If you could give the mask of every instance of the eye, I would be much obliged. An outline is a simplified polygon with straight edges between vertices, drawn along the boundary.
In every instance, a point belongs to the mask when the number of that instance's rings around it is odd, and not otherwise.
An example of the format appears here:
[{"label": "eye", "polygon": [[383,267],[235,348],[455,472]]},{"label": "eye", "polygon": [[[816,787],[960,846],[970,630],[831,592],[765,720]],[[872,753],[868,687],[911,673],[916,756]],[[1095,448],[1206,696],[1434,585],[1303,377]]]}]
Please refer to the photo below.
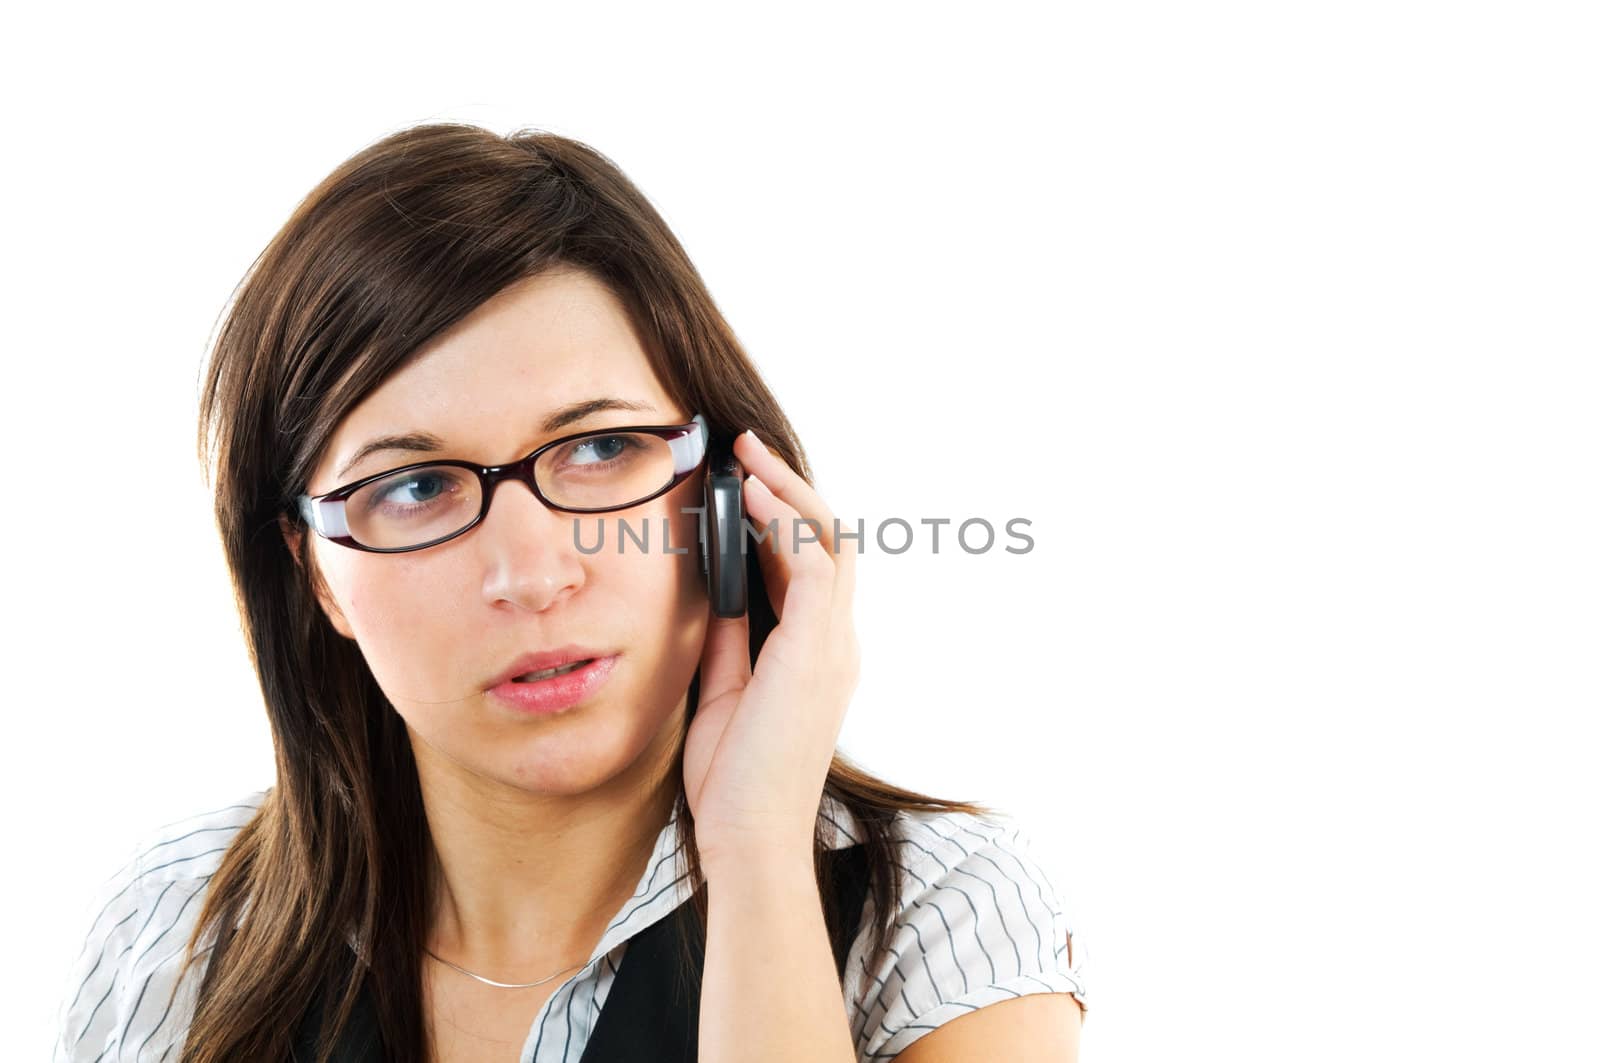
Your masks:
[{"label": "eye", "polygon": [[425,469],[376,484],[370,496],[370,505],[401,509],[421,507],[435,501],[454,487],[456,479],[448,469]]},{"label": "eye", "polygon": [[587,439],[576,443],[572,451],[572,459],[579,464],[588,464],[613,460],[624,452],[629,447],[629,441],[623,436],[605,436]]}]

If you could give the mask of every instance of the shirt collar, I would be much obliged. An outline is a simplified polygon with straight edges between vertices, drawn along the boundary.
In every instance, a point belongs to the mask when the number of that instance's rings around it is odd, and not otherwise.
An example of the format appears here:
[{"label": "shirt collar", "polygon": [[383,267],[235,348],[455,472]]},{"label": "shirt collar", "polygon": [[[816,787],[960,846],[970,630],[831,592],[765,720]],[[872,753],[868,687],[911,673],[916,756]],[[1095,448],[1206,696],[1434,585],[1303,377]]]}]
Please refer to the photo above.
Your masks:
[{"label": "shirt collar", "polygon": [[[651,857],[643,871],[633,894],[619,909],[590,957],[591,964],[691,899],[686,863],[678,836],[678,805],[675,801],[670,818],[658,834]],[[827,850],[838,850],[857,843],[863,838],[858,822],[844,803],[825,793],[819,805],[820,833]]]},{"label": "shirt collar", "polygon": [[[587,966],[592,966],[623,942],[636,935],[692,899],[686,864],[678,837],[678,803],[674,802],[669,820],[658,833],[651,856],[631,897],[623,903],[592,953]],[[825,793],[819,805],[820,833],[827,850],[839,850],[859,842],[863,836],[856,819],[845,804]],[[352,949],[360,952],[357,936],[352,929],[345,934]]]}]

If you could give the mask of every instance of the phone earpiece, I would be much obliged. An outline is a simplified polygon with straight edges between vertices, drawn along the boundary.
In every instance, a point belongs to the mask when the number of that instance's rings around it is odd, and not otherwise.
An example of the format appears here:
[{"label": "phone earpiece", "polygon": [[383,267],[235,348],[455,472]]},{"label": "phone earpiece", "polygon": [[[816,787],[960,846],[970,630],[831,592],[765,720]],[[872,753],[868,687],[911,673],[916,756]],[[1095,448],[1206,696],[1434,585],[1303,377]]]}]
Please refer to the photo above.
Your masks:
[{"label": "phone earpiece", "polygon": [[747,577],[744,527],[743,468],[731,449],[732,437],[716,436],[710,442],[705,482],[704,533],[701,537],[701,568],[706,577],[708,593],[715,616],[734,617],[745,614],[747,606]]}]

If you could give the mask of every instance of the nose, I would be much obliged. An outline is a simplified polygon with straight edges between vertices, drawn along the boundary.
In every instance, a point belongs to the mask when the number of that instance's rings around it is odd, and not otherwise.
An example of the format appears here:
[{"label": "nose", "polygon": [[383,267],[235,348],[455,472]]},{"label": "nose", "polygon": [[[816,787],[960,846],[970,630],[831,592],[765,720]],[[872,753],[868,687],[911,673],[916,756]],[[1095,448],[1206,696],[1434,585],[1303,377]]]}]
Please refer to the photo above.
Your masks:
[{"label": "nose", "polygon": [[550,509],[539,500],[528,484],[514,477],[496,483],[488,511],[475,533],[476,545],[484,562],[484,592],[490,602],[508,601],[531,612],[541,612],[572,595],[584,584],[586,572],[574,541],[571,515]]}]

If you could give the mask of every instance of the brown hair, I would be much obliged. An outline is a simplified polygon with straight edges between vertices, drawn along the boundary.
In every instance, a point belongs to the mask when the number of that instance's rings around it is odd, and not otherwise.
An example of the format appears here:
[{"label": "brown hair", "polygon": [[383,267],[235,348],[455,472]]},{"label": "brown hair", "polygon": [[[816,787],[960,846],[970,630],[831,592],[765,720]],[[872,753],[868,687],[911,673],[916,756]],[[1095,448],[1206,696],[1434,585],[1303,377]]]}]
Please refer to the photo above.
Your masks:
[{"label": "brown hair", "polygon": [[[419,959],[426,929],[428,834],[408,735],[353,642],[336,633],[317,603],[307,535],[293,557],[280,529],[300,525],[293,502],[342,418],[424,344],[512,283],[558,266],[581,268],[608,285],[630,313],[658,378],[675,401],[705,415],[714,432],[750,427],[809,481],[812,475],[794,431],[663,219],[613,162],[590,147],[565,137],[526,129],[505,137],[469,124],[439,123],[408,128],[373,143],[337,167],[306,197],[248,270],[222,323],[202,383],[198,449],[215,486],[215,513],[245,634],[272,729],[278,782],[226,852],[212,879],[185,957],[185,970],[209,953],[182,1059],[186,1063],[281,1059],[313,998],[325,992],[330,1035],[346,1022],[365,978],[375,1004],[387,1058],[405,1063],[426,1059]],[[824,789],[853,812],[864,832],[875,918],[870,945],[878,961],[902,901],[890,822],[900,810],[990,812],[972,803],[942,800],[889,785],[835,754]],[[707,900],[679,772],[677,810],[697,925],[704,931]],[[752,660],[772,628],[771,608],[757,570],[750,587]],[[829,895],[820,822],[815,861],[824,898]],[[829,932],[854,933],[827,904]]]}]

